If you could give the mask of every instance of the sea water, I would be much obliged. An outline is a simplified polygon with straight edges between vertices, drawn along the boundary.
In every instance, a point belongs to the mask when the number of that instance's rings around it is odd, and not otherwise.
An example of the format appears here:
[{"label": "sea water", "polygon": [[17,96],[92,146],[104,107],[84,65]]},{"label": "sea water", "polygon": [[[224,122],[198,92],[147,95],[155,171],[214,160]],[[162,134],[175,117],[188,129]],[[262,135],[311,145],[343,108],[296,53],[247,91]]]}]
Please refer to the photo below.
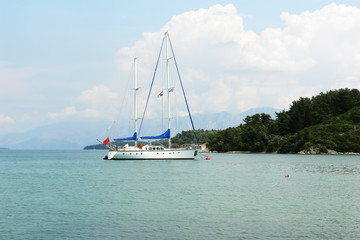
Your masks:
[{"label": "sea water", "polygon": [[209,154],[211,159],[164,161],[103,161],[106,151],[31,151],[9,150],[0,152],[0,239],[360,239],[360,156],[348,156],[257,154]]}]

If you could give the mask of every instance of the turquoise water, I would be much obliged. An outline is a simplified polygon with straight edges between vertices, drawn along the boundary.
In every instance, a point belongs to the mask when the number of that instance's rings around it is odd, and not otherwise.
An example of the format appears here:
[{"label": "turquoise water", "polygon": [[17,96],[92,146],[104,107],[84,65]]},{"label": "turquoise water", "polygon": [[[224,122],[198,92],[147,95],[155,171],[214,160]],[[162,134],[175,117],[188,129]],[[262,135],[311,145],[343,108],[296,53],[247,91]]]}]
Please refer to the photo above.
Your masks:
[{"label": "turquoise water", "polygon": [[103,161],[102,157],[107,153],[102,151],[12,151],[0,151],[0,239],[360,239],[360,156],[319,156],[260,154],[210,154],[211,160],[183,161]]}]

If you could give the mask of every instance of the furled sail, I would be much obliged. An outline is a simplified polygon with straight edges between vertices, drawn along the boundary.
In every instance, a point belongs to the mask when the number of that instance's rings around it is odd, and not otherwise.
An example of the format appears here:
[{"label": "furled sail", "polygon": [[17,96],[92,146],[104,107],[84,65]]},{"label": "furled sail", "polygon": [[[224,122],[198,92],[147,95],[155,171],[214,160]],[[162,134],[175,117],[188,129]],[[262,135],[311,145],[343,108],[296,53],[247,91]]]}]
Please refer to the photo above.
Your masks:
[{"label": "furled sail", "polygon": [[170,129],[167,130],[167,131],[162,134],[158,136],[149,136],[141,137],[141,139],[169,139],[170,137]]},{"label": "furled sail", "polygon": [[117,141],[122,141],[133,140],[137,140],[137,134],[136,131],[132,137],[124,138],[119,138],[113,140]]}]

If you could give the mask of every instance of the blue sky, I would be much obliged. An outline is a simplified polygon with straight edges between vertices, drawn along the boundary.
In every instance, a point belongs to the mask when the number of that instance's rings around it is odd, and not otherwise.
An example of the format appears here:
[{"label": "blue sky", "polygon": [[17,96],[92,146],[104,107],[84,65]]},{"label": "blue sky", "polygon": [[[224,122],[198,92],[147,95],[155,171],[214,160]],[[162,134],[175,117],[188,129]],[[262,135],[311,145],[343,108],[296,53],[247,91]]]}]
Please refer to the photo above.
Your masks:
[{"label": "blue sky", "polygon": [[[285,108],[300,96],[311,96],[320,92],[342,87],[360,88],[359,73],[360,53],[359,21],[360,1],[329,1],[323,0],[283,1],[203,1],[60,1],[0,1],[0,130],[0,134],[23,131],[46,124],[74,119],[88,121],[114,118],[115,102],[120,100],[124,78],[128,77],[127,64],[133,55],[152,54],[158,51],[158,38],[165,30],[169,30],[177,51],[194,112],[241,112],[253,107],[266,107]],[[155,56],[142,62],[150,67],[144,74],[154,66]]]}]

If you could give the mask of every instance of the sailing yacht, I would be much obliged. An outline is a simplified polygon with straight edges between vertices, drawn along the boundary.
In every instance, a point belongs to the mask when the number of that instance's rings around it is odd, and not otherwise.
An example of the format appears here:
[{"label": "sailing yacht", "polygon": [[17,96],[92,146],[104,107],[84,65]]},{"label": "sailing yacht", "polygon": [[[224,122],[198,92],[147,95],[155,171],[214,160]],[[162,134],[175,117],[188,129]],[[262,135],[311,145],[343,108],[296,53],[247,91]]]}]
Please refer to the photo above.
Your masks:
[{"label": "sailing yacht", "polygon": [[[137,97],[137,93],[139,89],[137,85],[136,62],[136,57],[134,60],[134,85],[133,89],[134,93],[134,132],[133,136],[125,138],[116,138],[115,141],[133,141],[135,145],[131,146],[125,145],[124,147],[120,147],[109,144],[109,138],[102,143],[110,149],[104,159],[107,160],[180,160],[184,159],[193,160],[199,151],[190,147],[186,148],[171,148],[171,125],[170,102],[170,95],[174,89],[170,87],[169,72],[169,61],[173,60],[175,64],[182,91],[185,101],[189,116],[196,140],[198,141],[190,111],[177,65],[176,60],[168,32],[166,32],[163,38],[152,81],[139,129],[138,128]],[[167,98],[167,103],[168,115],[167,113],[168,128],[165,132],[157,136],[141,136],[141,131],[153,85],[161,53],[165,47],[166,54],[167,84],[166,88],[159,95],[165,91]],[[168,148],[160,145],[138,144],[138,141],[151,140],[155,139],[168,139]]]}]

